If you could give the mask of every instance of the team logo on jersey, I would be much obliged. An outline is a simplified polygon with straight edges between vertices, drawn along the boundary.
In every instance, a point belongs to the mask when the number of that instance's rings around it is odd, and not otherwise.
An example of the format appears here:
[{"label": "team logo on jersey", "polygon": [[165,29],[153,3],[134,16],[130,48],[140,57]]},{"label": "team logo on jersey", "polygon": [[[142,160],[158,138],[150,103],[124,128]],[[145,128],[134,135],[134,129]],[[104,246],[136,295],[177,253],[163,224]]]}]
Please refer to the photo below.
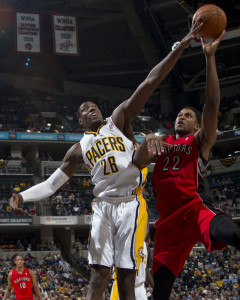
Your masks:
[{"label": "team logo on jersey", "polygon": [[138,250],[138,255],[141,259],[141,262],[144,262],[146,257],[146,256],[143,251],[143,247],[140,247]]},{"label": "team logo on jersey", "polygon": [[115,129],[114,128],[113,124],[109,124],[109,129],[111,130]]}]

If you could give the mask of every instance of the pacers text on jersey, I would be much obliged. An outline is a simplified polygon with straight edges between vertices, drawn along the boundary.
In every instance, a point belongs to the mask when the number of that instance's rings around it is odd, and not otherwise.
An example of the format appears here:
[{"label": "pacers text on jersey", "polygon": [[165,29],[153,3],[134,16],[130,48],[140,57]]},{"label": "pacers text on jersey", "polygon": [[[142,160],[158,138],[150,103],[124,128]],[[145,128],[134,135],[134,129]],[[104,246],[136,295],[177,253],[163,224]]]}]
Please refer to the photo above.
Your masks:
[{"label": "pacers text on jersey", "polygon": [[94,164],[100,159],[107,153],[111,151],[126,152],[126,149],[122,137],[118,137],[110,136],[111,137],[106,137],[102,138],[97,141],[96,141],[95,145],[90,147],[90,149],[86,151],[86,156],[90,164],[94,167]]}]

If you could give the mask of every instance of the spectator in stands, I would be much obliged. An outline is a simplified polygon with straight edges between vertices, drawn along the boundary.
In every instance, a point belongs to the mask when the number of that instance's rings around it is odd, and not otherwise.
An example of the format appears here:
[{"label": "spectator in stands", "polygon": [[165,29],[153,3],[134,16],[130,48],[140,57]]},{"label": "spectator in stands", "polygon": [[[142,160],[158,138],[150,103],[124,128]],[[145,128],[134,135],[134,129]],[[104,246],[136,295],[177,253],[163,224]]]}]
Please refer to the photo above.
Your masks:
[{"label": "spectator in stands", "polygon": [[89,183],[86,177],[84,177],[83,180],[82,185],[84,189],[89,188]]},{"label": "spectator in stands", "polygon": [[17,249],[22,249],[23,251],[24,247],[24,246],[20,239],[19,239],[16,244]]},{"label": "spectator in stands", "polygon": [[215,179],[213,176],[210,182],[210,187],[211,189],[216,188],[217,184]]},{"label": "spectator in stands", "polygon": [[22,173],[25,174],[26,174],[27,168],[27,163],[25,159],[23,157],[21,161]]},{"label": "spectator in stands", "polygon": [[32,251],[32,247],[30,243],[29,243],[27,247],[27,251]]},{"label": "spectator in stands", "polygon": [[236,194],[235,189],[231,189],[231,193],[230,197],[232,200],[232,208],[235,204],[235,208],[237,211],[237,198]]}]

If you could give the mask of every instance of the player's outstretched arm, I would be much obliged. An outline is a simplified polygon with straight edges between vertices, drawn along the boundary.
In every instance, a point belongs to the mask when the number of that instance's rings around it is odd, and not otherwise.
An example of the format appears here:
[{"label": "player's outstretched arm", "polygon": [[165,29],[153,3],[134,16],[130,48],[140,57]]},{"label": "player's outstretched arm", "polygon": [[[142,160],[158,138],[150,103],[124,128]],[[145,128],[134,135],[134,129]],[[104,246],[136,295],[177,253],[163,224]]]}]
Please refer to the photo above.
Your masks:
[{"label": "player's outstretched arm", "polygon": [[160,155],[164,152],[164,147],[168,147],[172,148],[173,146],[171,144],[164,142],[166,135],[156,136],[155,134],[151,133],[147,135],[134,154],[133,161],[134,164],[140,169],[144,168],[145,167],[149,164],[155,161],[156,157]]},{"label": "player's outstretched arm", "polygon": [[215,53],[222,38],[224,37],[225,30],[218,38],[207,44],[205,42],[203,38],[201,38],[202,42],[203,51],[205,55],[206,61],[206,100],[203,111],[202,115],[201,128],[197,135],[197,141],[199,144],[201,153],[205,159],[208,159],[209,151],[214,144],[216,140],[216,134],[217,126],[218,114],[220,103],[220,90],[218,77],[216,67],[215,57]]},{"label": "player's outstretched arm", "polygon": [[22,209],[18,207],[19,203],[24,202],[32,202],[41,200],[50,196],[56,192],[77,170],[82,163],[83,163],[83,159],[82,154],[80,143],[77,143],[69,149],[65,156],[61,165],[47,180],[34,186],[27,190],[18,194],[13,194],[10,200],[10,205],[13,209],[13,213],[17,215],[24,213]]},{"label": "player's outstretched arm", "polygon": [[150,96],[155,89],[166,77],[173,68],[178,60],[181,56],[185,48],[187,48],[191,43],[196,33],[200,30],[203,25],[202,23],[197,22],[192,25],[190,32],[184,37],[176,48],[172,51],[157,65],[152,69],[146,78],[138,87],[132,96],[117,107],[114,111],[112,115],[112,119],[115,124],[120,130],[124,132],[124,127],[126,122],[135,118],[141,111],[148,100]]},{"label": "player's outstretched arm", "polygon": [[3,300],[6,300],[10,298],[12,287],[13,289],[12,284],[12,273],[11,271],[8,275],[8,284],[5,294],[3,298]]},{"label": "player's outstretched arm", "polygon": [[36,279],[35,274],[32,270],[29,269],[29,272],[32,280],[32,284],[36,295],[38,298],[38,299],[42,299],[40,290],[39,289]]}]

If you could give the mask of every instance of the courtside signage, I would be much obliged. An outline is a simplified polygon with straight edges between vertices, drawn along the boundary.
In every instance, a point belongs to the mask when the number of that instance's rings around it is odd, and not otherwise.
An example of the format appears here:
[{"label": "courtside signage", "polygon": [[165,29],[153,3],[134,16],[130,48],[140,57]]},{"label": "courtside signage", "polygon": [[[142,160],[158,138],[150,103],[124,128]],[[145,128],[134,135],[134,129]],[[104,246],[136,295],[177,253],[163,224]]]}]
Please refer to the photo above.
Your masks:
[{"label": "courtside signage", "polygon": [[77,216],[44,216],[40,217],[40,224],[45,225],[74,225],[78,224],[78,220]]},{"label": "courtside signage", "polygon": [[32,225],[33,221],[32,217],[0,217],[0,225]]}]

